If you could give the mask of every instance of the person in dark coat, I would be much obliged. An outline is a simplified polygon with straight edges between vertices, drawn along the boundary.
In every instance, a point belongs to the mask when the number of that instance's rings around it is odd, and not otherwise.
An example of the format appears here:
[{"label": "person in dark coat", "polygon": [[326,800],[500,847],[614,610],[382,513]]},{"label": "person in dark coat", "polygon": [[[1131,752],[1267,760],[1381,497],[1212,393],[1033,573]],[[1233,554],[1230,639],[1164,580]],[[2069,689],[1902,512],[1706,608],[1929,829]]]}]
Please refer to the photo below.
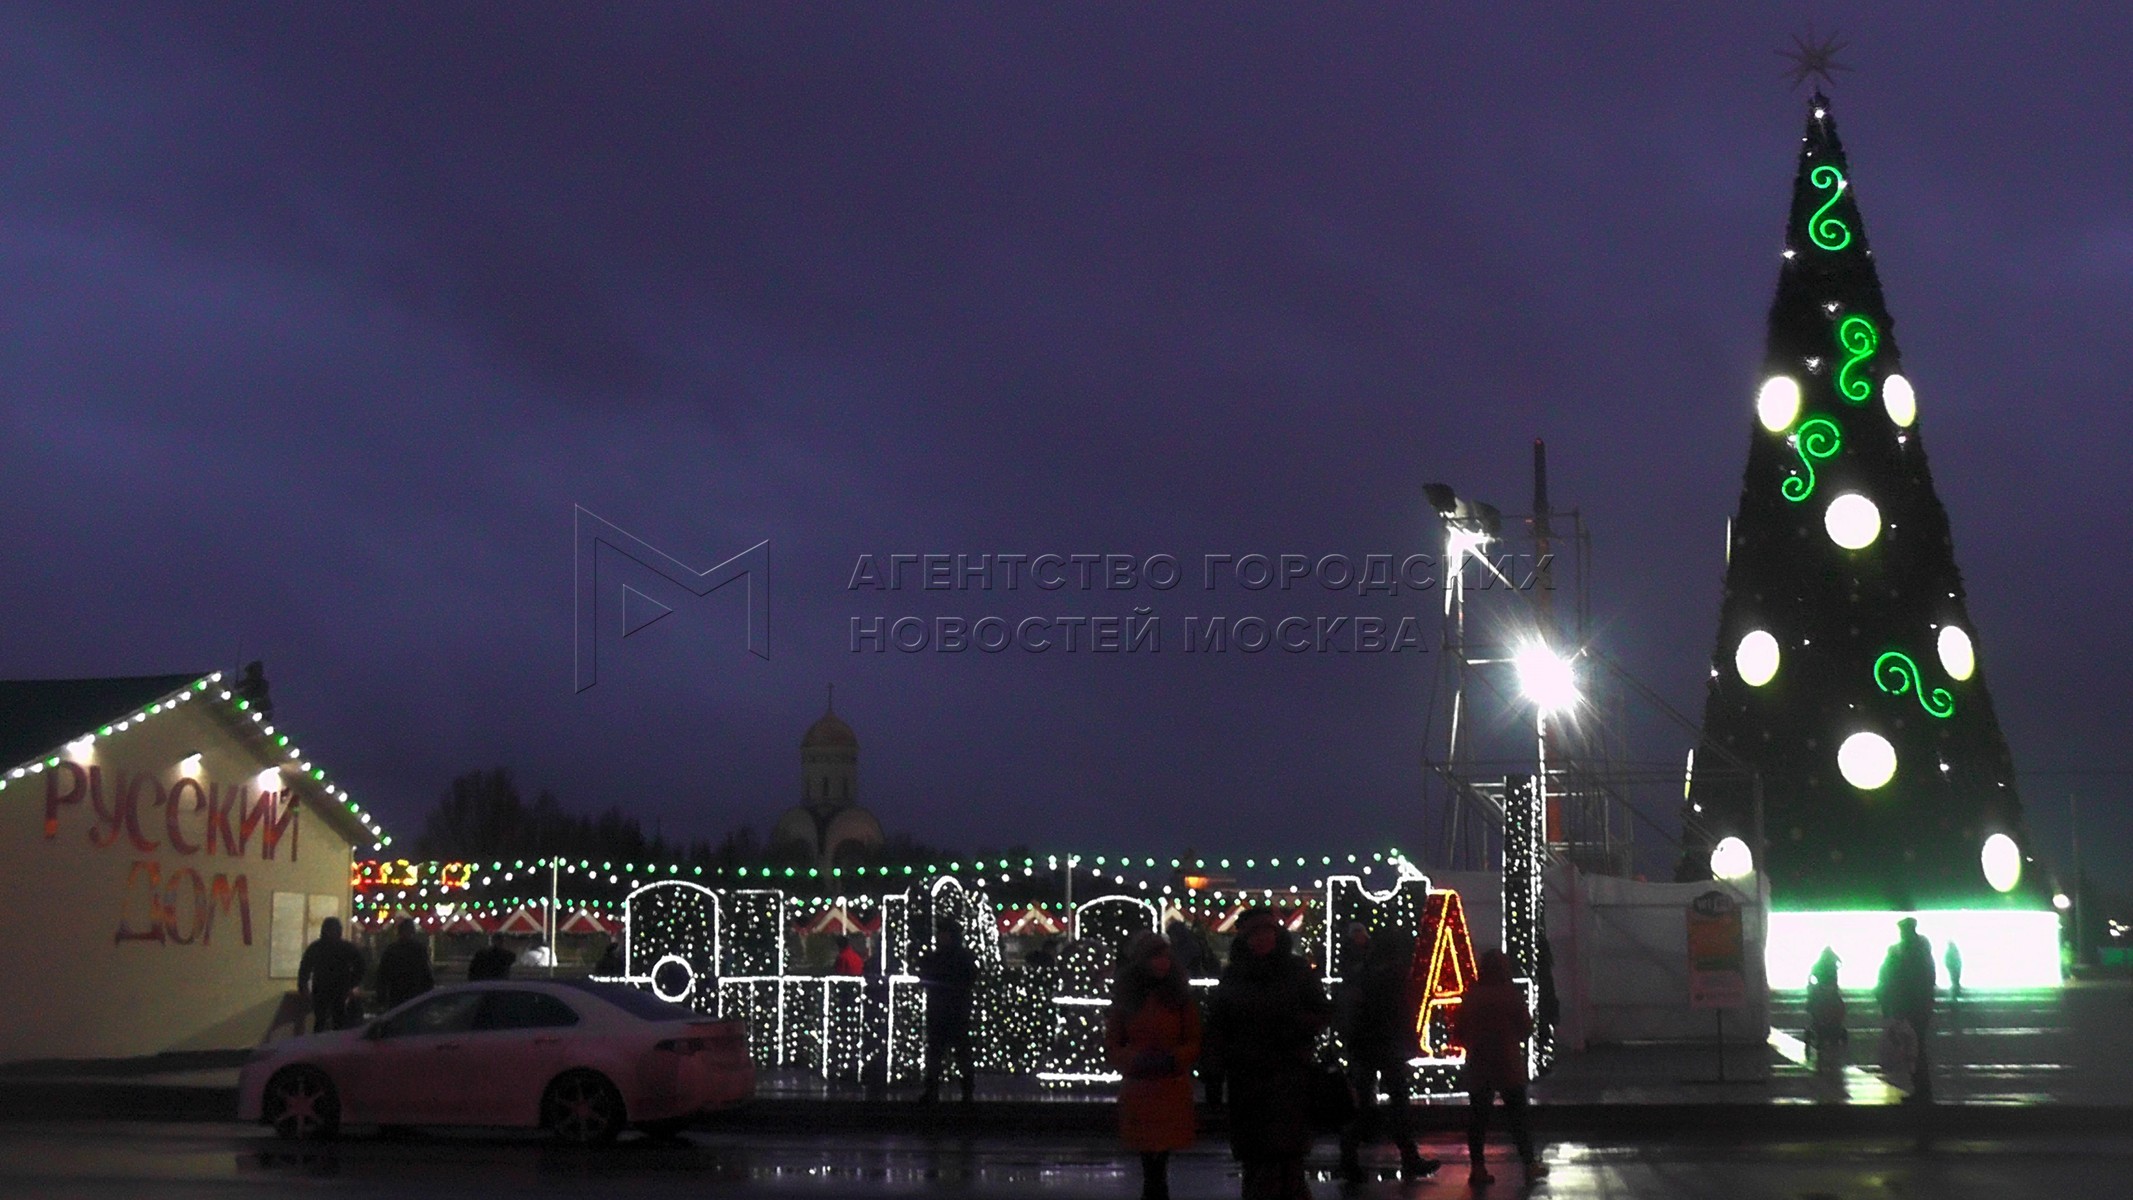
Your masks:
[{"label": "person in dark coat", "polygon": [[1926,1102],[1932,1099],[1928,1054],[1928,1035],[1933,1015],[1937,975],[1931,943],[1917,932],[1917,920],[1908,916],[1898,922],[1899,937],[1886,954],[1878,976],[1876,996],[1886,1020],[1907,1020],[1915,1036],[1917,1048],[1914,1062],[1913,1089],[1905,1101]]},{"label": "person in dark coat", "polygon": [[397,922],[395,939],[381,952],[376,974],[376,984],[381,1008],[388,1010],[434,988],[434,979],[428,949],[416,936],[416,923],[409,918]]},{"label": "person in dark coat", "polygon": [[1411,977],[1415,938],[1395,930],[1365,939],[1360,955],[1351,947],[1346,976],[1338,986],[1334,1004],[1336,1029],[1348,1056],[1350,1082],[1357,1096],[1357,1114],[1341,1135],[1339,1172],[1344,1182],[1355,1185],[1364,1179],[1359,1153],[1362,1142],[1375,1136],[1380,1114],[1376,1101],[1381,1087],[1390,1097],[1390,1134],[1400,1153],[1402,1179],[1410,1181],[1428,1177],[1440,1167],[1438,1160],[1420,1154],[1410,1124],[1411,1070],[1408,1062],[1420,1052],[1416,1021],[1421,999],[1417,982]]},{"label": "person in dark coat", "polygon": [[961,928],[948,924],[939,930],[936,947],[921,960],[918,972],[920,984],[925,991],[927,1044],[924,1084],[921,1103],[937,1102],[946,1058],[953,1052],[960,1071],[962,1098],[966,1105],[974,1100],[975,1070],[971,1033],[971,1023],[977,963],[964,944]]},{"label": "person in dark coat", "polygon": [[1513,981],[1509,958],[1499,949],[1486,950],[1478,959],[1477,982],[1466,990],[1453,1014],[1452,1034],[1465,1049],[1464,1082],[1469,1095],[1470,1186],[1481,1187],[1494,1179],[1485,1166],[1485,1143],[1494,1095],[1502,1095],[1513,1139],[1529,1180],[1544,1176],[1548,1169],[1535,1153],[1527,1123],[1527,1040],[1536,1028],[1523,990]]},{"label": "person in dark coat", "polygon": [[319,937],[306,947],[299,961],[298,990],[300,996],[308,998],[313,1010],[313,1033],[348,1028],[353,1022],[353,995],[366,973],[366,962],[361,951],[342,937],[342,924],[337,918],[327,917],[322,922]]},{"label": "person in dark coat", "polygon": [[1226,1081],[1231,1149],[1243,1167],[1243,1200],[1308,1200],[1310,1194],[1304,1178],[1304,1161],[1313,1140],[1309,1110],[1315,1038],[1327,1026],[1331,1008],[1323,987],[1292,949],[1290,935],[1272,909],[1249,909],[1237,922],[1238,935],[1210,1005],[1209,1030],[1218,1046]]},{"label": "person in dark coat", "polygon": [[1107,1057],[1123,1077],[1118,1094],[1120,1135],[1127,1148],[1139,1154],[1142,1167],[1142,1200],[1169,1200],[1168,1167],[1171,1152],[1191,1148],[1196,1136],[1192,1073],[1202,1040],[1201,1016],[1169,941],[1151,931],[1136,935],[1121,953],[1105,1027]]},{"label": "person in dark coat", "polygon": [[493,935],[489,946],[475,954],[468,963],[467,977],[470,982],[507,979],[517,957],[508,947],[505,936],[499,933]]},{"label": "person in dark coat", "polygon": [[590,974],[599,977],[611,977],[620,976],[624,969],[622,953],[618,942],[609,940]]}]

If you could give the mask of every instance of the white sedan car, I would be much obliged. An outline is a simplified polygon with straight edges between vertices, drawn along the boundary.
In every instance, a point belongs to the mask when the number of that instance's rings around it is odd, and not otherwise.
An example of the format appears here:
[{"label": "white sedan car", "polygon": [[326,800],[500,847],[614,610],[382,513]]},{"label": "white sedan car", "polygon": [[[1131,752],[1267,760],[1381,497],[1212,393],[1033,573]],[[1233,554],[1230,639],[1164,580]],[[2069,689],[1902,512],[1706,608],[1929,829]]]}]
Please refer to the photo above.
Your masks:
[{"label": "white sedan car", "polygon": [[608,1141],[629,1125],[660,1135],[677,1131],[702,1111],[741,1103],[754,1095],[755,1073],[741,1020],[717,1020],[623,984],[576,980],[487,982],[443,987],[417,997],[355,1029],[292,1038],[263,1046],[240,1072],[240,1118],[270,1124],[283,1138],[330,1138],[343,1123],[400,1126],[456,1125],[547,1128],[568,1142]]}]

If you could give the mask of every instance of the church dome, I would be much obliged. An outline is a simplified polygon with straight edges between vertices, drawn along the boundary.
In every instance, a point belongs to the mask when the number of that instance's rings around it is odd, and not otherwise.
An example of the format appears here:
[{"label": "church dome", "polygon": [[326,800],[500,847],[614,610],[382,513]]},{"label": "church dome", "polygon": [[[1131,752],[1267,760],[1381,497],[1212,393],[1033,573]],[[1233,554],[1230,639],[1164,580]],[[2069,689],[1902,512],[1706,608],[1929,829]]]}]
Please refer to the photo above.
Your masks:
[{"label": "church dome", "polygon": [[828,711],[810,726],[803,738],[801,749],[838,747],[857,748],[857,740],[852,728],[832,711]]}]

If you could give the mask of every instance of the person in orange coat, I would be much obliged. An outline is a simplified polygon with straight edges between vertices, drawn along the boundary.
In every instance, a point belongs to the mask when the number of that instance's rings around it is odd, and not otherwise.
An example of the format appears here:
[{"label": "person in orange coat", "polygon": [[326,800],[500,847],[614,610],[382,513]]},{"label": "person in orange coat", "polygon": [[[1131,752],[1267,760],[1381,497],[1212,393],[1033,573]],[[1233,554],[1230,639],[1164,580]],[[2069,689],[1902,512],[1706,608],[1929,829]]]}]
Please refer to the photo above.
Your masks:
[{"label": "person in orange coat", "polygon": [[1470,1185],[1479,1187],[1494,1179],[1485,1168],[1484,1148],[1494,1094],[1502,1094],[1513,1139],[1530,1180],[1546,1175],[1546,1166],[1535,1154],[1527,1124],[1527,1063],[1525,1043],[1535,1029],[1523,990],[1514,983],[1508,957],[1499,949],[1489,949],[1478,958],[1478,981],[1464,992],[1452,1020],[1453,1033],[1465,1050],[1464,1081],[1469,1094]]},{"label": "person in orange coat", "polygon": [[1124,948],[1116,973],[1106,1027],[1107,1056],[1124,1077],[1119,1092],[1119,1124],[1123,1143],[1140,1154],[1143,1176],[1142,1200],[1168,1200],[1168,1161],[1171,1152],[1191,1147],[1196,1137],[1192,1068],[1201,1050],[1201,1021],[1183,973],[1177,969],[1167,939],[1153,932],[1136,935]]}]

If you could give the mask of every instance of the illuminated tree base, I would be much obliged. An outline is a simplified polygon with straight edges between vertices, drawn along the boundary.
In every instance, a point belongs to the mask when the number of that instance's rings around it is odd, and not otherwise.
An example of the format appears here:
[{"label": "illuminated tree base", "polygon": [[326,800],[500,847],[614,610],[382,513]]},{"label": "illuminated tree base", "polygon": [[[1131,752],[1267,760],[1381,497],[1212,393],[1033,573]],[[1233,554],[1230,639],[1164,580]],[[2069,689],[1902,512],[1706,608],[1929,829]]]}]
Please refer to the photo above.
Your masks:
[{"label": "illuminated tree base", "polygon": [[[1915,916],[1919,934],[1932,942],[1936,965],[1942,962],[1949,940],[1959,948],[1964,991],[2052,988],[2061,985],[2060,916],[2053,911],[1946,909],[1914,911],[1773,911],[1770,915],[1765,955],[1768,980],[1774,989],[1805,988],[1815,962],[1825,948],[1834,949],[1842,962],[1838,981],[1845,989],[1870,990],[1875,986],[1882,959],[1897,937],[1897,921]],[[1949,986],[1945,966],[1938,966],[1941,987]]]}]

